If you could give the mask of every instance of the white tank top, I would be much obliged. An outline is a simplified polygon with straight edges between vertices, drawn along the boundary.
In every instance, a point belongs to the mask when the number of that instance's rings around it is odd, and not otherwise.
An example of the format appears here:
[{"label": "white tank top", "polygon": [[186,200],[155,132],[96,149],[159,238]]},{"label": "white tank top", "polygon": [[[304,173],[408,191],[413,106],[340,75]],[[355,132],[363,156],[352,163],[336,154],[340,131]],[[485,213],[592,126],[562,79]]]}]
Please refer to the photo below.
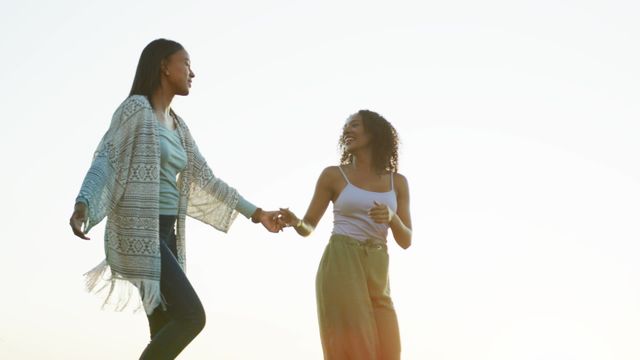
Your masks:
[{"label": "white tank top", "polygon": [[339,165],[339,169],[345,179],[347,184],[336,200],[333,207],[334,219],[334,224],[332,234],[346,235],[357,240],[363,241],[370,239],[384,243],[386,242],[389,225],[375,223],[368,215],[369,209],[373,207],[375,201],[386,205],[395,212],[397,209],[397,202],[396,195],[393,184],[393,174],[391,174],[391,190],[386,192],[375,192],[362,189],[351,184],[341,167]]}]

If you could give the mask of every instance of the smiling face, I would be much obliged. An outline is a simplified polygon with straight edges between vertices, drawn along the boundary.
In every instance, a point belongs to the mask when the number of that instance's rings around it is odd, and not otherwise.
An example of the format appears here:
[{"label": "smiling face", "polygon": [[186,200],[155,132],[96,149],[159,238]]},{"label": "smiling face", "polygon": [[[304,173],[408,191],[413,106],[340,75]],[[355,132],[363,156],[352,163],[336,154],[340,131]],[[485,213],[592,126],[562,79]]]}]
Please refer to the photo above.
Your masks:
[{"label": "smiling face", "polygon": [[398,166],[398,136],[396,130],[386,119],[376,112],[368,110],[360,110],[348,118],[343,128],[343,131],[339,139],[339,144],[341,153],[340,162],[341,165],[347,165],[353,163],[356,157],[363,155],[371,154],[372,164],[376,172],[382,174],[386,172],[397,172]]},{"label": "smiling face", "polygon": [[195,76],[192,70],[189,55],[185,50],[179,50],[171,55],[165,60],[163,62],[162,75],[168,85],[176,95],[188,95],[192,80]]},{"label": "smiling face", "polygon": [[343,142],[346,149],[348,151],[351,153],[360,149],[363,149],[369,146],[371,142],[371,135],[365,130],[364,126],[363,121],[360,115],[354,114],[348,118],[346,123],[343,129]]}]

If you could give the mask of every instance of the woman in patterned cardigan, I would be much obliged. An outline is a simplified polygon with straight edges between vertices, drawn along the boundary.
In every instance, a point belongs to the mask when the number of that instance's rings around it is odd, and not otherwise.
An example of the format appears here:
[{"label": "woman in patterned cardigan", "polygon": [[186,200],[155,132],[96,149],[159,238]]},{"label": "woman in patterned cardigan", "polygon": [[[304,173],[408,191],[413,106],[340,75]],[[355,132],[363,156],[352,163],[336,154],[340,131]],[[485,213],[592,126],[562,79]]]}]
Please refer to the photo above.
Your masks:
[{"label": "woman in patterned cardigan", "polygon": [[187,96],[194,76],[188,54],[179,43],[159,38],[147,45],[141,54],[130,95],[114,113],[110,126],[99,144],[76,201],[70,224],[75,235],[86,240],[88,231],[106,216],[105,243],[106,259],[86,274],[88,290],[105,295],[105,303],[120,311],[129,304],[130,297],[140,298],[149,320],[151,340],[139,359],[174,359],[205,326],[205,314],[201,303],[185,274],[185,217],[190,216],[226,233],[238,212],[274,233],[282,230],[277,221],[278,212],[263,211],[240,196],[237,191],[215,176],[200,153],[185,123],[171,108],[171,101],[175,95]]}]

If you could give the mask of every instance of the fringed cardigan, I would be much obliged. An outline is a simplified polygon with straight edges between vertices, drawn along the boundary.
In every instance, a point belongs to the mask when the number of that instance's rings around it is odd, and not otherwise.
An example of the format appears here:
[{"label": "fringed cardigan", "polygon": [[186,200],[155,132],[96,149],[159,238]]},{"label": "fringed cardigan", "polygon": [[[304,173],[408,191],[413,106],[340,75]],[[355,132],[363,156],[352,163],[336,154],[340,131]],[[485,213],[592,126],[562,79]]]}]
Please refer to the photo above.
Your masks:
[{"label": "fringed cardigan", "polygon": [[[77,201],[81,201],[88,205],[88,217],[85,224],[86,233],[106,216],[107,220],[104,238],[106,260],[85,274],[88,290],[104,296],[104,305],[120,311],[133,302],[139,303],[137,293],[147,314],[151,314],[156,307],[164,305],[160,289],[160,279],[161,263],[159,247],[159,181],[160,159],[158,132],[159,123],[147,98],[138,94],[126,99],[114,113],[110,126],[97,148],[90,168],[83,182]],[[177,116],[177,129],[188,158],[187,168],[180,173],[177,183],[180,194],[176,226],[177,242],[177,260],[185,270],[185,219],[186,215],[211,225],[220,231],[227,232],[238,213],[235,209],[240,197],[236,190],[214,176],[197,147],[184,121]]]}]

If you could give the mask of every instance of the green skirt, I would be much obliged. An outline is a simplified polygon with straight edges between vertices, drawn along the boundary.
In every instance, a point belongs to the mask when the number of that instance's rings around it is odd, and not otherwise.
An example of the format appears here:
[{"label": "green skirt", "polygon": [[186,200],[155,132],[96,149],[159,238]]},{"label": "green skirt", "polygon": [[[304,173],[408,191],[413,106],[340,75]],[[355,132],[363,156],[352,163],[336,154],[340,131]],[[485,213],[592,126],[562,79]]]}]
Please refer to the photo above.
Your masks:
[{"label": "green skirt", "polygon": [[389,258],[386,245],[369,240],[364,242],[342,235],[332,235],[319,265],[316,280],[317,309],[324,359],[329,360],[391,360],[400,359],[400,341],[397,317],[390,294],[388,272]]}]

